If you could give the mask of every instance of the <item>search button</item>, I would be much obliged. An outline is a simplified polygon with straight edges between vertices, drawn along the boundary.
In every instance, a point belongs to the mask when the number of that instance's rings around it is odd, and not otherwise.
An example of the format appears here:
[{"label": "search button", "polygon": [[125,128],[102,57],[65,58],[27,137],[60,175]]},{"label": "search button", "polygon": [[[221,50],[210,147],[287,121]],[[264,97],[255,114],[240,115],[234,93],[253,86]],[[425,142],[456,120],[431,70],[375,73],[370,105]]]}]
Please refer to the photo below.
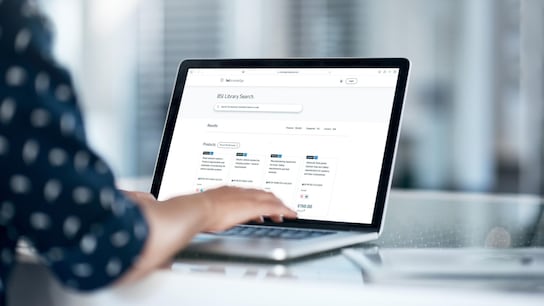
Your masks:
[{"label": "search button", "polygon": [[346,84],[350,84],[351,85],[356,84],[358,83],[358,79],[356,78],[347,78],[345,81]]}]

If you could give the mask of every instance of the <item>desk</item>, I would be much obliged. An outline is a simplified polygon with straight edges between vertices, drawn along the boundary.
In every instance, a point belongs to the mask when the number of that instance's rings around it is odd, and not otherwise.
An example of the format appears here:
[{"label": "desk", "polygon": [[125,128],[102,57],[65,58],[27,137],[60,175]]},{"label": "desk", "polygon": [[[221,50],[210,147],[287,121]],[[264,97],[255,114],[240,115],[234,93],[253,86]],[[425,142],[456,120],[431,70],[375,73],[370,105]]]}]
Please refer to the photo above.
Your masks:
[{"label": "desk", "polygon": [[[411,305],[465,305],[469,304],[490,305],[544,305],[544,278],[487,280],[476,279],[459,279],[447,282],[366,282],[364,273],[337,250],[282,264],[234,259],[212,259],[197,255],[183,255],[175,259],[167,269],[158,271],[140,282],[118,288],[104,290],[88,295],[77,294],[63,289],[53,280],[44,267],[31,258],[22,256],[12,282],[12,298],[18,299],[13,305],[33,304],[47,305],[47,300],[53,305],[179,305],[235,305],[287,305],[303,304],[322,305],[359,305],[363,302],[388,305],[406,304]],[[488,195],[457,193],[404,191],[394,190],[390,198],[384,232],[378,241],[356,246],[356,250],[364,251],[373,250],[378,252],[398,248],[492,248],[504,252],[514,248],[523,251],[543,252],[544,242],[544,202],[539,197],[508,195]],[[27,295],[30,287],[33,291],[34,295]]]}]

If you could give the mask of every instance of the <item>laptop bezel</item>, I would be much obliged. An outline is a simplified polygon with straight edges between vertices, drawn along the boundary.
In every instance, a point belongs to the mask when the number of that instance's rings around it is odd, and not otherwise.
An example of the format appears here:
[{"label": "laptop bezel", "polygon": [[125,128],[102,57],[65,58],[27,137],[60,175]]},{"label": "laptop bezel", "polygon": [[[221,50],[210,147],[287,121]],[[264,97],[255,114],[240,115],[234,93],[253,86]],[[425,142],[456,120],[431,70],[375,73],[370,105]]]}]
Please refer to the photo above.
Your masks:
[{"label": "laptop bezel", "polygon": [[390,188],[396,148],[400,131],[400,126],[410,63],[406,58],[327,58],[303,59],[292,58],[288,59],[187,59],[180,63],[167,114],[151,187],[151,192],[154,196],[158,197],[177,117],[179,112],[185,83],[189,69],[194,68],[299,68],[393,68],[399,69],[392,108],[378,187],[374,205],[374,210],[371,224],[332,221],[310,220],[286,220],[280,224],[269,221],[265,221],[264,225],[303,228],[314,228],[332,230],[359,231],[368,231],[372,230],[381,231],[388,193]]}]

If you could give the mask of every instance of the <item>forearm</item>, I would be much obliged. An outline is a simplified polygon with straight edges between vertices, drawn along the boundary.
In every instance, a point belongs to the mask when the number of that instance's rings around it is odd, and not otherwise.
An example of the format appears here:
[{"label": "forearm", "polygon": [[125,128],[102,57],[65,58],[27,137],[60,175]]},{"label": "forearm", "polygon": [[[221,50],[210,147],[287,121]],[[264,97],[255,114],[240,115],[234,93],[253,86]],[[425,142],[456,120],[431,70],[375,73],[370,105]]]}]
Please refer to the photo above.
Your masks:
[{"label": "forearm", "polygon": [[138,260],[127,274],[120,279],[118,283],[124,283],[136,280],[146,275],[150,272],[164,264],[188,244],[195,235],[204,230],[206,226],[206,212],[209,206],[204,197],[198,194],[174,198],[164,202],[146,200],[142,199],[138,202],[145,216],[149,226],[149,234],[144,248]]},{"label": "forearm", "polygon": [[270,216],[272,220],[281,221],[283,217],[296,218],[296,213],[287,207],[275,196],[271,193],[255,189],[245,189],[234,187],[222,187],[215,189],[210,189],[203,193],[182,196],[170,199],[164,202],[159,202],[149,197],[140,197],[132,195],[133,200],[139,204],[149,225],[149,234],[141,256],[130,271],[119,282],[125,282],[130,280],[137,279],[163,264],[177,252],[188,244],[194,235],[203,231],[221,231],[241,223],[263,216]]}]

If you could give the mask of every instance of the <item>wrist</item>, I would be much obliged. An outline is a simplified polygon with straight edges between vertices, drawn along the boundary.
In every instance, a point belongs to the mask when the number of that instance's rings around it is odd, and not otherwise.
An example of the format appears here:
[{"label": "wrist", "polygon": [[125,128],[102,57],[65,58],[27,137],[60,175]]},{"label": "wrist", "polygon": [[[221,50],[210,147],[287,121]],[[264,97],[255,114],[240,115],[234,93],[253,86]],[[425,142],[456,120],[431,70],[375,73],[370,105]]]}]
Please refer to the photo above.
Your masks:
[{"label": "wrist", "polygon": [[194,197],[195,197],[194,202],[190,203],[190,204],[199,208],[200,214],[199,218],[200,220],[199,232],[205,231],[211,227],[210,221],[213,219],[209,217],[213,214],[214,210],[213,200],[210,197],[206,192],[203,193],[195,194]]}]

